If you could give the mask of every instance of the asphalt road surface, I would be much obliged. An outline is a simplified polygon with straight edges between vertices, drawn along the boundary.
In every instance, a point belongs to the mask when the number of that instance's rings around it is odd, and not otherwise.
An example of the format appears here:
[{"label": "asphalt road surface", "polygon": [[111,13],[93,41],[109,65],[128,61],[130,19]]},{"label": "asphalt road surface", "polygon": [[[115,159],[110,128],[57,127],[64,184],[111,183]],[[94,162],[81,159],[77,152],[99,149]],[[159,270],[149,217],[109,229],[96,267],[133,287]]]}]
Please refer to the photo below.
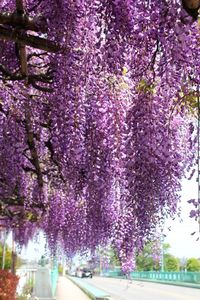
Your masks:
[{"label": "asphalt road surface", "polygon": [[113,300],[200,300],[200,289],[191,288],[168,285],[156,283],[137,281],[130,281],[122,279],[104,278],[98,277],[94,277],[91,279],[82,279],[98,288],[107,292],[111,296],[110,299]]}]

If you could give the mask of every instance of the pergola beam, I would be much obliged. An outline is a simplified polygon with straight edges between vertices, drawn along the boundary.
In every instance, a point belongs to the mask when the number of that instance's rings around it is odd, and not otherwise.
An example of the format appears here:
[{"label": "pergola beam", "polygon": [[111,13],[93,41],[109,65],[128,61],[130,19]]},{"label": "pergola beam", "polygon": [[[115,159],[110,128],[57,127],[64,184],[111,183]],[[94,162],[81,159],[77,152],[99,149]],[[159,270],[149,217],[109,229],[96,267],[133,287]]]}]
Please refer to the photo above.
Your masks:
[{"label": "pergola beam", "polygon": [[23,0],[16,0],[16,5],[17,13],[22,14],[24,13],[24,9]]},{"label": "pergola beam", "polygon": [[20,43],[24,45],[29,46],[33,48],[40,49],[48,52],[55,53],[59,51],[60,51],[60,46],[56,43],[40,37],[36,36],[35,36],[21,32],[17,32],[16,30],[4,28],[3,26],[0,26],[0,39],[2,39],[8,41],[13,41],[17,43]]},{"label": "pergola beam", "polygon": [[44,18],[38,17],[31,18],[25,14],[9,13],[0,13],[0,24],[4,25],[8,25],[13,27],[17,27],[21,28],[25,30],[29,30],[37,32],[47,32],[47,23],[46,23]]},{"label": "pergola beam", "polygon": [[200,8],[200,0],[182,0],[184,5],[189,9],[195,10]]},{"label": "pergola beam", "polygon": [[24,79],[26,86],[30,84],[35,88],[41,91],[46,92],[52,92],[51,88],[42,85],[38,85],[39,82],[44,83],[51,83],[51,75],[49,78],[49,74],[43,75],[37,79],[28,72],[28,68],[27,51],[26,46],[42,50],[46,52],[55,53],[61,50],[61,47],[56,43],[39,36],[32,35],[27,33],[27,30],[38,32],[47,32],[48,30],[47,23],[43,17],[37,17],[31,18],[26,12],[25,6],[23,0],[15,0],[16,8],[15,12],[11,13],[0,13],[0,39],[6,41],[11,41],[15,43],[16,47],[16,53],[19,59],[21,77],[15,74],[10,74],[10,72],[5,69],[4,66],[0,65],[0,70],[4,74],[11,80],[20,80]]}]

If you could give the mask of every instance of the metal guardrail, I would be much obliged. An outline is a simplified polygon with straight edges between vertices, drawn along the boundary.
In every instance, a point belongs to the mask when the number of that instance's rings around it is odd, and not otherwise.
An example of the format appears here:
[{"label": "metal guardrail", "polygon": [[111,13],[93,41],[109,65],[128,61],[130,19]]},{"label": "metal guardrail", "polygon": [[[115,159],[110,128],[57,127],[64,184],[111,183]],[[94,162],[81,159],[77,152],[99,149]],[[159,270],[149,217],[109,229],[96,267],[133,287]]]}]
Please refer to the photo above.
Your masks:
[{"label": "metal guardrail", "polygon": [[164,281],[171,281],[182,282],[195,283],[199,283],[200,285],[200,272],[132,272],[131,274],[131,278],[134,279],[134,278],[141,279],[146,279]]},{"label": "metal guardrail", "polygon": [[[200,284],[200,272],[160,272],[152,271],[149,271],[145,272],[131,272],[129,276],[132,279],[143,279],[157,281],[171,281],[176,282]],[[104,275],[108,277],[119,278],[125,277],[124,276],[120,270],[115,270],[111,271],[107,271]]]},{"label": "metal guardrail", "polygon": [[54,297],[55,295],[57,284],[59,274],[58,273],[58,268],[53,268],[55,269],[51,270],[51,274],[50,277],[51,275],[51,279],[52,293]]}]

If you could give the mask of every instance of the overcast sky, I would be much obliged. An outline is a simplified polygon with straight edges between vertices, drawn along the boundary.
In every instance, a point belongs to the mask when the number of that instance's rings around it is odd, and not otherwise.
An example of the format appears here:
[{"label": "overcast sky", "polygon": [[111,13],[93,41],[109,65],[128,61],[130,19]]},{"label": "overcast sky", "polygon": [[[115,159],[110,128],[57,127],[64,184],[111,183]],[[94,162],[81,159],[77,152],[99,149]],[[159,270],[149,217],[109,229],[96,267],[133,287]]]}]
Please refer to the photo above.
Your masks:
[{"label": "overcast sky", "polygon": [[[199,228],[198,222],[197,222],[189,217],[189,213],[193,208],[192,204],[188,204],[187,201],[191,199],[196,198],[197,200],[198,194],[198,185],[196,181],[194,177],[191,181],[183,180],[182,189],[181,203],[182,211],[182,216],[183,222],[179,222],[178,217],[175,221],[169,220],[166,222],[166,226],[165,233],[168,236],[165,238],[165,242],[168,242],[171,246],[170,252],[174,255],[181,258],[184,257],[200,257],[200,240],[196,241],[197,237],[200,237]],[[171,225],[171,230],[170,232],[166,229]],[[196,234],[192,236],[191,233],[196,232]]]}]

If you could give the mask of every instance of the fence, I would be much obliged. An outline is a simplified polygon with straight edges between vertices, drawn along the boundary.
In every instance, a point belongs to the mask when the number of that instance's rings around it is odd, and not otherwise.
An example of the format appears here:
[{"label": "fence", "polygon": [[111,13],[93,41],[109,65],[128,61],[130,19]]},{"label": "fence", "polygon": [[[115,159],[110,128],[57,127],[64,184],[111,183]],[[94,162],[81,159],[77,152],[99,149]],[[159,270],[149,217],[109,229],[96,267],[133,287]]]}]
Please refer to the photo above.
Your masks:
[{"label": "fence", "polygon": [[131,278],[134,279],[147,279],[151,280],[168,281],[184,282],[193,283],[200,283],[200,272],[132,272],[131,274]]},{"label": "fence", "polygon": [[[161,272],[150,271],[146,272],[131,272],[129,276],[133,279],[141,279],[153,281],[165,281],[182,282],[200,284],[200,272]],[[109,271],[103,274],[106,276],[109,277],[117,278],[121,278],[125,277],[122,273],[120,269],[116,269],[118,270]]]},{"label": "fence", "polygon": [[58,278],[58,268],[56,268],[54,267],[51,271],[51,279],[52,293],[54,297],[56,289]]}]

